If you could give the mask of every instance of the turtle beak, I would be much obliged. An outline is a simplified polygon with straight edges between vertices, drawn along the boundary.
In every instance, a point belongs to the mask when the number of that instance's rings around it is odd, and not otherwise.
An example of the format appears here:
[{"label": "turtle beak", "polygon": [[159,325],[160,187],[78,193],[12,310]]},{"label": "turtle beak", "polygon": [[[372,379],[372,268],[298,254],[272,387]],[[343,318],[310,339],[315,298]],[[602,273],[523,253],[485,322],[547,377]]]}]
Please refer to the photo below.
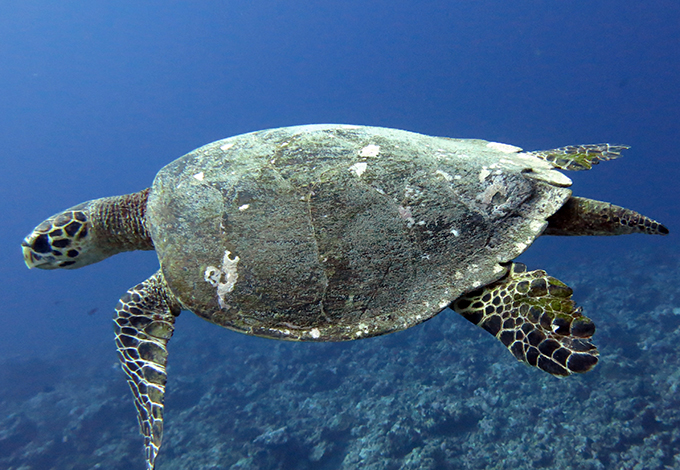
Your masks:
[{"label": "turtle beak", "polygon": [[22,247],[22,251],[25,263],[30,270],[34,265],[34,259],[32,251],[30,247],[26,241],[24,240],[21,245]]},{"label": "turtle beak", "polygon": [[36,262],[38,261],[35,256],[30,246],[26,240],[24,240],[21,245],[25,264],[30,269],[36,266]]},{"label": "turtle beak", "polygon": [[37,267],[43,269],[53,269],[56,267],[51,264],[49,259],[44,259],[44,257],[36,253],[27,237],[21,244],[22,248],[22,252],[26,266],[30,269]]}]

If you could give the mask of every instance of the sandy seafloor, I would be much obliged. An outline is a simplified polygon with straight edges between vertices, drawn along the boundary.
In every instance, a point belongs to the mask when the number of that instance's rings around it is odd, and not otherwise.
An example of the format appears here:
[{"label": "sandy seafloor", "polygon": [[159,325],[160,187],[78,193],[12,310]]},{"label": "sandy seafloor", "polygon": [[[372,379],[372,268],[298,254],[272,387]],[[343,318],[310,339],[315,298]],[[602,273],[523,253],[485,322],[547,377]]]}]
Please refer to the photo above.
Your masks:
[{"label": "sandy seafloor", "polygon": [[[663,469],[680,468],[680,255],[665,250],[643,249],[634,254],[618,255],[605,264],[598,260],[554,260],[541,266],[573,287],[579,302],[598,327],[595,339],[601,353],[600,364],[590,373],[559,380],[516,362],[495,339],[449,310],[410,331],[348,343],[304,344],[265,340],[232,333],[192,317],[171,341],[164,444],[157,462],[157,469],[395,469]],[[7,360],[1,367],[0,418],[0,468],[15,470],[80,469],[143,469],[142,438],[138,433],[132,401],[123,374],[113,359],[111,342],[89,352],[55,353],[38,358]]]}]

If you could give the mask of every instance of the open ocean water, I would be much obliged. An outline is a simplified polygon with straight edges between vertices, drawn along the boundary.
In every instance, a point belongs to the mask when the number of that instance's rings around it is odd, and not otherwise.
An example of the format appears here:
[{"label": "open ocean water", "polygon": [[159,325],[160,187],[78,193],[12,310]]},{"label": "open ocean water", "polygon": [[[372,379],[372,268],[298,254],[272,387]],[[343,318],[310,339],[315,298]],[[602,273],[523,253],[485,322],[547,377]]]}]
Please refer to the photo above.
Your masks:
[{"label": "open ocean water", "polygon": [[0,320],[0,470],[144,469],[143,454],[133,403],[115,352],[111,320],[118,297],[158,269],[153,252],[126,253],[77,271],[27,271],[19,249],[22,238],[45,217],[85,200],[143,190],[163,165],[208,142],[253,130],[309,123],[346,123],[401,128],[426,134],[500,141],[532,150],[574,144],[608,142],[631,145],[622,158],[570,176],[576,194],[630,207],[666,224],[672,233],[666,237],[540,238],[520,259],[532,269],[543,268],[575,289],[574,297],[597,326],[600,363],[592,372],[559,380],[516,362],[494,338],[449,310],[422,325],[400,333],[348,343],[287,343],[245,336],[208,324],[186,311],[179,317],[170,348],[164,443],[157,461],[157,470],[420,469],[680,469],[680,188],[680,4],[675,0],[635,1],[323,1],[82,1],[10,0],[0,3],[0,269],[3,299]]}]

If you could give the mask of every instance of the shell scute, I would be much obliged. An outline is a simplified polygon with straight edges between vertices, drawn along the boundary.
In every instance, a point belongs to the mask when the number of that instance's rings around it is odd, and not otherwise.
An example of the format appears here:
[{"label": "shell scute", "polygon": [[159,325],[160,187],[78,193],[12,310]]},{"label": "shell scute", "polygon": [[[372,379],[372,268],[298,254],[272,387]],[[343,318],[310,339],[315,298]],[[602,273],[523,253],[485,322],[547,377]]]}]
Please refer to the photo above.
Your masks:
[{"label": "shell scute", "polygon": [[[501,265],[521,254],[546,225],[546,221],[571,194],[568,189],[525,174],[536,158],[487,145],[486,141],[430,137],[405,131],[357,126],[323,125],[275,129],[247,134],[209,144],[172,162],[159,172],[149,195],[146,218],[168,287],[184,307],[215,323],[250,334],[285,339],[319,341],[356,339],[404,329],[430,318],[462,294],[500,278],[506,271]],[[237,260],[229,274],[224,269],[225,259]]]}]

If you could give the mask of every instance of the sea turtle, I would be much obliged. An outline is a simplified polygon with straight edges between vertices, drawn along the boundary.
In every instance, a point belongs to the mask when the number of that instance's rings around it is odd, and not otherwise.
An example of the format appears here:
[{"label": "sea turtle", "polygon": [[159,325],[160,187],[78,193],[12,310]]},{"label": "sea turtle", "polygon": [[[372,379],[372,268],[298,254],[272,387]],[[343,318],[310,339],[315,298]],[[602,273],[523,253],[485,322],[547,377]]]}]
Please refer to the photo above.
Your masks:
[{"label": "sea turtle", "polygon": [[588,371],[598,362],[598,351],[590,341],[595,326],[571,300],[572,289],[543,271],[529,271],[513,261],[541,234],[560,235],[668,234],[666,227],[629,209],[571,195],[570,179],[557,170],[585,170],[603,160],[615,159],[625,147],[605,144],[572,146],[546,151],[524,152],[516,146],[486,141],[432,137],[394,129],[344,125],[312,125],[266,130],[228,138],[204,146],[166,165],[157,175],[151,188],[137,193],[88,201],[46,219],[21,244],[27,267],[76,269],[127,250],[156,250],[161,269],[120,298],[114,320],[117,349],[134,398],[145,443],[147,469],[153,469],[162,438],[167,349],[177,315],[184,309],[221,326],[255,336],[298,341],[336,341],[360,339],[402,330],[426,321],[448,306],[498,338],[518,360],[557,376]]}]

